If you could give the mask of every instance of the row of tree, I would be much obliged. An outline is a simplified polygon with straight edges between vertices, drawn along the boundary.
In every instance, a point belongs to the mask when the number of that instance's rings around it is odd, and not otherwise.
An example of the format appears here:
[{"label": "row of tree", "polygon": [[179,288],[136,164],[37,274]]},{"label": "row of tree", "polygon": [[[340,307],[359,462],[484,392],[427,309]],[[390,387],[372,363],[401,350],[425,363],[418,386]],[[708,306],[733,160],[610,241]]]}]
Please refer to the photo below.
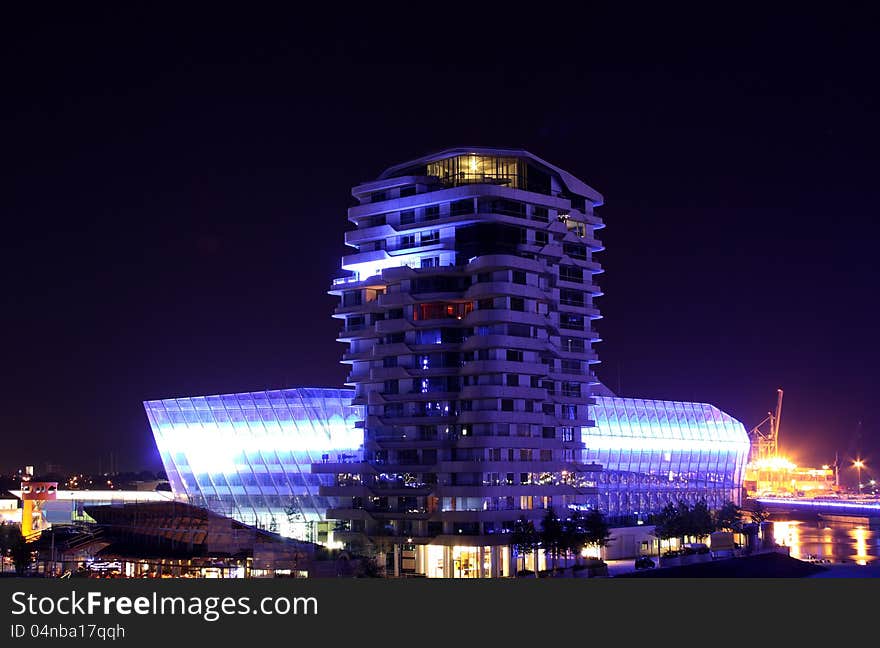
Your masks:
[{"label": "row of tree", "polygon": [[611,535],[609,524],[601,510],[592,509],[585,515],[577,510],[572,510],[567,518],[561,519],[551,506],[541,521],[539,532],[535,527],[533,522],[522,516],[515,522],[511,536],[511,547],[522,560],[524,570],[526,557],[539,549],[543,548],[555,568],[561,557],[567,562],[572,555],[577,565],[583,547],[605,547]]},{"label": "row of tree", "polygon": [[[510,543],[525,568],[525,561],[528,555],[543,549],[555,568],[561,558],[566,562],[573,556],[576,564],[584,547],[600,548],[607,545],[611,535],[609,524],[604,514],[599,509],[593,509],[584,514],[577,510],[572,510],[567,518],[561,519],[552,507],[544,515],[538,531],[532,521],[521,516],[514,525]],[[710,510],[706,502],[701,500],[692,505],[684,501],[668,504],[651,520],[655,526],[654,535],[663,540],[677,538],[684,544],[686,538],[691,537],[699,541],[716,531],[741,532],[745,520],[744,511],[730,500],[716,510]],[[759,524],[767,520],[768,516],[766,509],[760,507],[748,512],[749,521]]]},{"label": "row of tree", "polygon": [[[678,538],[683,545],[686,537],[693,537],[699,541],[716,531],[727,531],[738,532],[742,530],[744,521],[743,511],[732,501],[727,502],[715,511],[710,511],[705,501],[699,501],[692,506],[686,502],[680,501],[675,504],[669,503],[652,519],[655,525],[654,534],[660,540]],[[749,512],[750,521],[759,524],[767,520],[769,515],[761,506]]]}]

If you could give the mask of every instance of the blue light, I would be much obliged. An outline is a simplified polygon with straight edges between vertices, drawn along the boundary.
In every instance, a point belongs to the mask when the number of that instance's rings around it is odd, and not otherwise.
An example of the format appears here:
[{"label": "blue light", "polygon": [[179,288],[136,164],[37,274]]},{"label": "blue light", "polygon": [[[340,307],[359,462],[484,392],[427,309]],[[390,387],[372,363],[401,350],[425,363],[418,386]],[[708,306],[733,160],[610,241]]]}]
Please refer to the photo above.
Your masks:
[{"label": "blue light", "polygon": [[292,389],[149,401],[144,404],[157,446],[174,493],[249,523],[268,519],[275,523],[289,519],[286,510],[293,506],[302,521],[323,520],[330,502],[317,493],[321,484],[329,484],[333,476],[311,474],[311,465],[329,459],[345,461],[359,460],[362,455],[363,433],[354,425],[361,419],[362,409],[351,405],[353,391],[336,389]]},{"label": "blue light", "polygon": [[585,461],[602,465],[599,489],[599,507],[613,515],[628,514],[632,511],[657,511],[667,503],[682,499],[692,501],[703,499],[711,506],[719,506],[728,500],[739,502],[742,476],[749,450],[748,434],[742,424],[713,406],[705,404],[595,396],[595,405],[590,408],[590,417],[596,425],[580,429],[585,448]]}]

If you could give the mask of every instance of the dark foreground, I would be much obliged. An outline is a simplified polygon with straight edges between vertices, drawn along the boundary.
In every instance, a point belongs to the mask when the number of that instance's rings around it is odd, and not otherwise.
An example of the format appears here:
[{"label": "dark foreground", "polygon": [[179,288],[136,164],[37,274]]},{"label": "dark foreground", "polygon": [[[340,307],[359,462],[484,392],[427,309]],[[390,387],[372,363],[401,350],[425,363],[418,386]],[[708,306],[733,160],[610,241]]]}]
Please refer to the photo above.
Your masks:
[{"label": "dark foreground", "polygon": [[727,559],[681,566],[651,569],[618,575],[617,578],[798,578],[811,577],[828,571],[828,568],[804,562],[779,553],[772,552],[752,556]]}]

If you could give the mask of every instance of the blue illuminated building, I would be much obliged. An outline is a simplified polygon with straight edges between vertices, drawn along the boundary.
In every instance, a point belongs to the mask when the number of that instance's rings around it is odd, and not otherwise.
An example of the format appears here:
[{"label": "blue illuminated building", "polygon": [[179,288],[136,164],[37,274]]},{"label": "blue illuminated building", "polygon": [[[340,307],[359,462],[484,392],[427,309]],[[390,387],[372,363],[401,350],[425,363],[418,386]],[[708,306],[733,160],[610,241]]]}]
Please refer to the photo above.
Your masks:
[{"label": "blue illuminated building", "polygon": [[[363,418],[363,407],[350,404],[355,391],[343,389],[292,389],[150,401],[144,405],[174,493],[247,523],[276,530],[286,535],[332,542],[332,527],[324,523],[328,509],[336,505],[335,498],[319,495],[320,486],[333,487],[335,478],[325,472],[312,472],[312,463],[333,467],[340,462],[355,467],[362,458],[362,432],[354,426]],[[586,459],[601,465],[594,504],[612,516],[648,514],[671,502],[704,500],[712,507],[739,500],[743,469],[750,444],[743,424],[709,404],[597,396],[590,414],[595,425],[582,430]]]},{"label": "blue illuminated building", "polygon": [[604,197],[578,178],[524,150],[462,147],[392,166],[375,179],[353,188],[346,243],[352,250],[340,261],[346,276],[334,279],[330,292],[339,299],[334,313],[351,389],[297,389],[145,402],[150,423],[175,494],[251,524],[334,545],[382,547],[388,572],[450,577],[506,576],[515,569],[509,539],[517,519],[530,519],[537,528],[551,507],[560,515],[598,507],[612,517],[645,516],[671,502],[705,500],[710,507],[738,501],[749,444],[744,426],[712,405],[615,397],[595,376],[599,287],[595,279],[603,270],[593,257],[604,248],[596,233],[605,226],[597,211]]},{"label": "blue illuminated building", "polygon": [[309,469],[313,463],[360,460],[362,448],[362,431],[356,428],[361,408],[351,405],[351,390],[304,388],[223,395],[155,400],[144,403],[158,449],[174,493],[190,501],[249,524],[276,531],[284,535],[317,541],[327,540],[326,515],[331,501],[319,492],[319,486],[331,483],[327,476],[315,474]]},{"label": "blue illuminated building", "polygon": [[611,397],[596,397],[590,412],[596,426],[582,429],[586,460],[600,464],[603,468],[599,478],[597,506],[612,517],[635,515],[641,518],[679,500],[693,504],[703,499],[711,509],[716,509],[728,501],[740,502],[743,473],[749,450],[749,439],[743,424],[710,404]]}]

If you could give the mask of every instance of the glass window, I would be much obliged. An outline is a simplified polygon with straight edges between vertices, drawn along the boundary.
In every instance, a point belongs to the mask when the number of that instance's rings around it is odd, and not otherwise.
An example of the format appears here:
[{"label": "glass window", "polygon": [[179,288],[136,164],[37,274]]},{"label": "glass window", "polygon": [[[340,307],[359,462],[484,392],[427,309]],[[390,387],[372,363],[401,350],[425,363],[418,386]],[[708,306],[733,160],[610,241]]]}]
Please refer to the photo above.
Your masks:
[{"label": "glass window", "polygon": [[440,239],[440,235],[439,230],[432,230],[430,231],[422,232],[420,236],[420,241],[421,245],[426,245],[438,243]]},{"label": "glass window", "polygon": [[438,177],[442,182],[455,186],[460,184],[479,183],[499,184],[515,188],[521,188],[526,186],[526,164],[513,157],[501,157],[481,155],[459,155],[432,162],[427,165],[427,175]]}]

